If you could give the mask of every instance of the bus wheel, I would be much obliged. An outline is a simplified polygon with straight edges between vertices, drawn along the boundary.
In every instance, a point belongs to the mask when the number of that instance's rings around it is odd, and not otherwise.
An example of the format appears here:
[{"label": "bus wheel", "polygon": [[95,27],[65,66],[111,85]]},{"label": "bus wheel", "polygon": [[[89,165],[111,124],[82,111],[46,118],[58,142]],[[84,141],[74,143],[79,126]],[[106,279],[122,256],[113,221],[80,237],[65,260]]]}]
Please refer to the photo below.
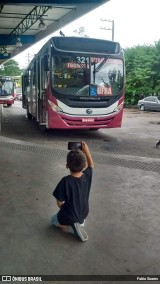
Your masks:
[{"label": "bus wheel", "polygon": [[90,130],[94,131],[98,131],[100,129],[98,128],[90,128]]},{"label": "bus wheel", "polygon": [[7,104],[7,107],[11,107],[13,105],[11,104]]},{"label": "bus wheel", "polygon": [[43,132],[47,131],[47,129],[45,125],[39,125],[39,130]]}]

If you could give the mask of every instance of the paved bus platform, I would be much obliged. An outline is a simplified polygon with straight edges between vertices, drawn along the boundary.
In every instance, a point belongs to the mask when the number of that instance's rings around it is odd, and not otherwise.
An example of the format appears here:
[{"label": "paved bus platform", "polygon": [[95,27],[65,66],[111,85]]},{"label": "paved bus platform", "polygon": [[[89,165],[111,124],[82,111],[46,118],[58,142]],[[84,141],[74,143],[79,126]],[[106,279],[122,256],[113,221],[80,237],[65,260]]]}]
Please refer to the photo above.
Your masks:
[{"label": "paved bus platform", "polygon": [[[160,163],[159,159],[125,157],[121,158],[115,155],[106,156],[97,153],[93,153],[95,164],[94,174],[90,199],[90,213],[87,219],[85,228],[89,236],[88,241],[84,243],[77,240],[70,234],[64,233],[51,226],[50,218],[58,209],[52,193],[54,188],[63,175],[67,175],[68,171],[65,166],[67,150],[42,145],[7,138],[0,136],[0,207],[1,225],[0,244],[1,248],[0,265],[0,275],[7,275],[85,275],[95,276],[95,281],[106,283],[110,281],[101,277],[101,275],[137,275],[150,274],[155,275],[160,274],[160,248],[159,244],[160,236]],[[51,282],[59,284],[58,280]],[[79,283],[77,279],[74,283]]]}]

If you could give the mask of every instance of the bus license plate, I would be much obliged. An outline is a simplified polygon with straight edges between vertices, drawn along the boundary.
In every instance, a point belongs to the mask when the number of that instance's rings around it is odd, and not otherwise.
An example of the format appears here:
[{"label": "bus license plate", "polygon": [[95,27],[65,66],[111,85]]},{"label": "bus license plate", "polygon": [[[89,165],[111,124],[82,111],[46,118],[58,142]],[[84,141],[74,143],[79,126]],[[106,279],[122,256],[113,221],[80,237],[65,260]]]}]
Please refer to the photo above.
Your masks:
[{"label": "bus license plate", "polygon": [[82,122],[94,122],[94,118],[82,118]]}]

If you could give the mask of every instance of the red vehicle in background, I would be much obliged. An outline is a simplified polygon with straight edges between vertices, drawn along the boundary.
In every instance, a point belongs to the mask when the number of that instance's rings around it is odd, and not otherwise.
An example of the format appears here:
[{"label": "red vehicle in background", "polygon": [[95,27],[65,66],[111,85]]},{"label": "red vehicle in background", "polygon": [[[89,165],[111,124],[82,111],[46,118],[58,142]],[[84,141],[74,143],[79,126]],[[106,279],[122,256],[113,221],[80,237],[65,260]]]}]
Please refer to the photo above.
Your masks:
[{"label": "red vehicle in background", "polygon": [[0,76],[0,104],[7,105],[9,108],[14,102],[15,95],[14,92],[14,81],[12,77],[8,76]]}]

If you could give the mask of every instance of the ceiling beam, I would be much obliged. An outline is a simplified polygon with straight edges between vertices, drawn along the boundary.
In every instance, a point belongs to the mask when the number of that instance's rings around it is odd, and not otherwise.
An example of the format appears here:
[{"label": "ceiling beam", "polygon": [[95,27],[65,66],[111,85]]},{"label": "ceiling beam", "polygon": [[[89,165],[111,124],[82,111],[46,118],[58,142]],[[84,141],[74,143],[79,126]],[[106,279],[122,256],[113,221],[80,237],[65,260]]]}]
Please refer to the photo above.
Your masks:
[{"label": "ceiling beam", "polygon": [[[9,54],[6,56],[4,56],[1,52],[0,55],[0,60],[5,61],[11,58],[10,54]],[[1,61],[0,66],[2,63]]]},{"label": "ceiling beam", "polygon": [[[8,12],[3,11],[2,13],[1,11],[1,15],[14,15],[27,16],[28,14],[29,13],[24,13],[14,12],[10,12],[6,11]],[[64,8],[62,9],[68,10],[72,9],[70,7],[62,6],[64,7],[57,5],[59,6],[54,6],[54,8],[59,9]],[[46,16],[47,16],[47,14],[45,15],[44,13],[43,17]],[[3,6],[4,8],[4,5]]]},{"label": "ceiling beam", "polygon": [[[11,35],[4,34],[0,34],[0,45],[4,46],[15,45],[16,45],[16,38],[15,38]],[[35,36],[33,35],[22,35],[21,37],[21,41],[23,45],[26,44],[34,44],[35,42]]]},{"label": "ceiling beam", "polygon": [[34,8],[33,8],[31,12],[23,19],[11,33],[11,35],[15,36],[16,37],[21,35],[26,31],[35,23],[50,9],[50,6],[38,6]]},{"label": "ceiling beam", "polygon": [[0,14],[2,12],[4,5],[0,5]]},{"label": "ceiling beam", "polygon": [[[17,15],[13,16],[5,15],[0,14],[0,19],[3,18],[4,19],[8,19],[6,18],[11,19],[25,19],[21,16],[15,16]],[[51,22],[60,21],[58,19],[50,18],[44,16],[46,15],[43,15],[43,20],[44,18],[45,22],[47,21]],[[4,27],[0,27],[0,29],[4,29]],[[14,29],[12,28],[6,28],[9,29]],[[35,29],[33,30],[39,30],[37,29],[39,28]],[[32,30],[32,28],[28,29],[31,30]],[[36,19],[37,21],[37,17],[36,15]]]},{"label": "ceiling beam", "polygon": [[66,5],[70,4],[69,5],[88,4],[102,4],[109,1],[105,0],[107,1],[103,0],[44,0],[46,1],[42,0],[1,0],[1,4],[10,5],[19,5],[17,4],[32,5],[30,4],[35,5],[52,5],[50,6],[57,4]]}]

